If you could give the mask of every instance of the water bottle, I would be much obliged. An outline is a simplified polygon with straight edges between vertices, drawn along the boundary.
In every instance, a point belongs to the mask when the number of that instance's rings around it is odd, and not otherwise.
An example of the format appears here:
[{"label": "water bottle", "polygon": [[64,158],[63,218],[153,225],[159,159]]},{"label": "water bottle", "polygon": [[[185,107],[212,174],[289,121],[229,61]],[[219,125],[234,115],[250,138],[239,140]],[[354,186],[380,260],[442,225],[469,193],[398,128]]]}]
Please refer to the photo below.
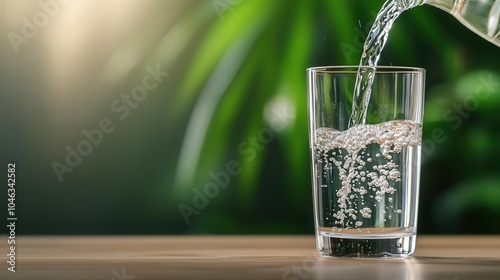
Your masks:
[{"label": "water bottle", "polygon": [[500,27],[499,23],[500,13],[500,0],[403,0],[409,9],[421,5],[426,4],[437,7],[451,14],[464,25],[485,39],[500,47]]}]

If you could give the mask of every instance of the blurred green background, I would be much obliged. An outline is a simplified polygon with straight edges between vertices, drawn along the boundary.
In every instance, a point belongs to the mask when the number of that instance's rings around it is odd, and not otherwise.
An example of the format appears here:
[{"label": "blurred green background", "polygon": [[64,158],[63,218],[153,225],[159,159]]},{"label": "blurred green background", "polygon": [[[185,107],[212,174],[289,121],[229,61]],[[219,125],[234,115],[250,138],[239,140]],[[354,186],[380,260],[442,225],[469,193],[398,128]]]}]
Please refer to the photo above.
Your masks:
[{"label": "blurred green background", "polygon": [[[278,0],[129,0],[55,1],[3,0],[1,5],[0,44],[0,157],[6,172],[8,162],[16,162],[18,234],[294,234],[313,233],[311,189],[307,126],[305,69],[314,65],[358,65],[365,36],[384,1],[345,0],[290,1]],[[500,145],[499,115],[500,107],[500,49],[471,32],[448,14],[430,6],[421,6],[405,13],[396,21],[380,64],[424,67],[427,71],[422,178],[419,217],[419,233],[500,233]],[[7,208],[6,182],[0,194],[1,206]],[[2,209],[0,219],[5,220],[7,212]],[[223,188],[213,188],[215,183],[227,185]]]}]

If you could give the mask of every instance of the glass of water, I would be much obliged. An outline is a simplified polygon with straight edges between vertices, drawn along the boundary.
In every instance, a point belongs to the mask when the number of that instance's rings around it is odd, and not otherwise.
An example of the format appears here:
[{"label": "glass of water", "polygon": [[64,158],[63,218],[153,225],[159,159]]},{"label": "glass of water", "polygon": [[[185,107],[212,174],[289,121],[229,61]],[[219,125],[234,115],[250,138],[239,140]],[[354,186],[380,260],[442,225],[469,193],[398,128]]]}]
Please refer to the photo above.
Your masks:
[{"label": "glass of water", "polygon": [[353,108],[353,96],[358,67],[354,66],[337,66],[307,68],[308,82],[308,109],[315,224],[317,248],[321,256],[338,257],[399,257],[412,255],[415,251],[421,154],[423,107],[424,101],[425,69],[406,67],[377,67],[369,101],[364,122],[350,127],[349,123]]}]

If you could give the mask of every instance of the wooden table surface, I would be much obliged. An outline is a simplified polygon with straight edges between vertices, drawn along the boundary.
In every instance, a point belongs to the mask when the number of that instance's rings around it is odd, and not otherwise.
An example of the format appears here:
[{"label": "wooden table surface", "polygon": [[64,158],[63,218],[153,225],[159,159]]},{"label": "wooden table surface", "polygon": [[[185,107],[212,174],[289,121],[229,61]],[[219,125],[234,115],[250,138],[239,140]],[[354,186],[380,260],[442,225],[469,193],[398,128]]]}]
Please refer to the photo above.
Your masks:
[{"label": "wooden table surface", "polygon": [[127,237],[103,236],[93,237],[62,237],[18,237],[16,244],[16,273],[9,272],[6,260],[7,245],[4,237],[0,243],[1,254],[0,279],[66,279],[136,280],[163,279],[284,279],[294,280],[307,279],[379,279],[390,280],[394,279],[413,280],[463,280],[470,279],[479,280],[500,279],[500,236],[418,236],[415,257],[403,259],[329,259],[319,258],[315,250],[314,236],[147,236]]}]

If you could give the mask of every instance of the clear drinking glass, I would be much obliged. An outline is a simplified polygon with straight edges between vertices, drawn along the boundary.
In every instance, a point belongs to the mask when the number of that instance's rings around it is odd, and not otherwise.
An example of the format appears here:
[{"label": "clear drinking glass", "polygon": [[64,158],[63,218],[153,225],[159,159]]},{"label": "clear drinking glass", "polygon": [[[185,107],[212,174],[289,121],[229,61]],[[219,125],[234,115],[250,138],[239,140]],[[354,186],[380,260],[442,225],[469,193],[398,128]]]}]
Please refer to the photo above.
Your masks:
[{"label": "clear drinking glass", "polygon": [[421,138],[424,98],[425,70],[420,68],[379,66],[375,75],[370,99],[364,124],[349,127],[355,82],[358,70],[357,66],[337,66],[307,68],[308,80],[308,106],[315,224],[317,248],[321,256],[342,257],[410,256],[415,250],[421,154]]}]

